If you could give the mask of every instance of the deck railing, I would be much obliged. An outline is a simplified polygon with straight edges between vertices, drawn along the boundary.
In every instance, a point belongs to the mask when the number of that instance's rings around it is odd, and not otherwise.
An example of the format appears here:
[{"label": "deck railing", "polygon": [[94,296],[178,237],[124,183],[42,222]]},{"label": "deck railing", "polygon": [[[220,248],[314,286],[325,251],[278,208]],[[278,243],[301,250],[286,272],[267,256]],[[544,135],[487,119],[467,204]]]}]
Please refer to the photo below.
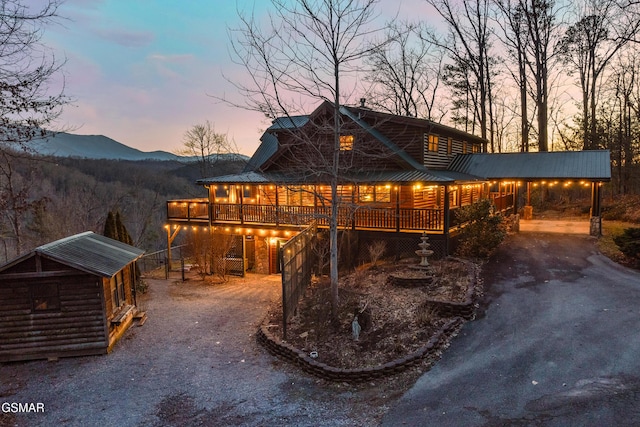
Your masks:
[{"label": "deck railing", "polygon": [[[295,226],[306,225],[316,220],[318,227],[329,227],[330,207],[326,206],[285,206],[215,203],[210,206],[207,200],[199,199],[197,200],[173,200],[167,202],[167,220],[177,222],[212,223],[251,225],[280,226]],[[434,209],[378,208],[359,206],[355,207],[338,207],[338,227],[343,228],[365,229],[395,231],[406,230],[422,230],[440,231],[444,229],[442,210]]]}]

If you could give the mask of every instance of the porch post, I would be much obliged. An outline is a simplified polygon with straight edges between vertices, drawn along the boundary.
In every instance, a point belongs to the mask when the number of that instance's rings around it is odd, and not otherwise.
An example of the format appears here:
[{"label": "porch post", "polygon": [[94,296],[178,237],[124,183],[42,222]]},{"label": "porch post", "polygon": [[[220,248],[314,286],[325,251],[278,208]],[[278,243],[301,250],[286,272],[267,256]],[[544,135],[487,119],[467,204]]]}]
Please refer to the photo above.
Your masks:
[{"label": "porch post", "polygon": [[532,220],[533,218],[533,209],[531,205],[531,181],[527,181],[527,201],[525,207],[524,206],[523,220]]},{"label": "porch post", "polygon": [[171,230],[171,226],[167,224],[167,248],[168,268],[170,272],[171,266],[171,261],[172,257],[171,250],[171,245],[175,239],[181,228],[179,224],[176,228],[172,235]]},{"label": "porch post", "polygon": [[280,209],[278,195],[278,186],[276,183],[275,188],[275,219],[276,227],[280,226],[279,225],[279,213]]},{"label": "porch post", "polygon": [[400,196],[401,184],[396,185],[396,198],[395,202],[396,216],[396,232],[399,233],[400,231]]},{"label": "porch post", "polygon": [[601,214],[601,198],[600,183],[593,181],[592,184],[591,212],[590,225],[590,235],[598,237],[602,235]]},{"label": "porch post", "polygon": [[445,256],[449,256],[449,239],[450,217],[450,209],[449,190],[449,186],[445,184],[444,189],[444,193],[443,214],[444,218],[443,219],[443,229],[445,240]]},{"label": "porch post", "polygon": [[241,225],[244,225],[244,184],[241,184],[240,187],[239,198],[240,204],[239,208],[240,222]]}]

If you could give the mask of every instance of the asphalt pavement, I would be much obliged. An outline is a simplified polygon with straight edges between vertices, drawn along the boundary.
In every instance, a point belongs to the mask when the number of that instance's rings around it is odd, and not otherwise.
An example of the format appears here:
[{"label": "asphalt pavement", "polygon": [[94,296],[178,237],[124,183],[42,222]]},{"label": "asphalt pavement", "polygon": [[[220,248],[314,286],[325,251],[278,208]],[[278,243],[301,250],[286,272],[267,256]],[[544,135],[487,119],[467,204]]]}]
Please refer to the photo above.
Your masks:
[{"label": "asphalt pavement", "polygon": [[391,426],[639,426],[640,420],[640,273],[619,266],[597,252],[594,238],[588,236],[545,233],[520,233],[509,238],[484,267],[485,292],[477,319],[466,324],[438,363],[418,380],[385,415],[382,425]]}]

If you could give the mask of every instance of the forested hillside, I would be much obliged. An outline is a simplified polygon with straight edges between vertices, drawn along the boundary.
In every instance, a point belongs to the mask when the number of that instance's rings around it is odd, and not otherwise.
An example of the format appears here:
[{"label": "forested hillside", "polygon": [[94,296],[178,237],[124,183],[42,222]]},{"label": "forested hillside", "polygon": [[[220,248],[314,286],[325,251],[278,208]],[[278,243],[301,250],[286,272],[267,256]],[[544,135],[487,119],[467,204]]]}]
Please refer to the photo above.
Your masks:
[{"label": "forested hillside", "polygon": [[[0,265],[44,243],[83,231],[91,231],[102,233],[108,211],[120,211],[123,221],[134,241],[135,245],[148,251],[160,250],[166,246],[166,237],[164,233],[165,207],[166,200],[176,198],[206,197],[206,190],[193,182],[199,177],[197,164],[186,164],[175,161],[144,161],[100,160],[27,156],[20,154],[11,158],[2,174],[0,197],[0,235],[2,242],[0,249]],[[220,174],[239,172],[244,166],[243,162],[220,162],[215,169]]]}]

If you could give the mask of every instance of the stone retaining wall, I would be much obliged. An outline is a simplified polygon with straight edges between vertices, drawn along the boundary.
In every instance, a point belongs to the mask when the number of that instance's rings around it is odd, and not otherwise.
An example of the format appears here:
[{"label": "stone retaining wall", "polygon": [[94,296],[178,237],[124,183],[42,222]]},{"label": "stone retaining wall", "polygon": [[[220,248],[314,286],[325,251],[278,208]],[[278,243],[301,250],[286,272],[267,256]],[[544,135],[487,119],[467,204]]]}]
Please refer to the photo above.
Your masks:
[{"label": "stone retaining wall", "polygon": [[378,366],[359,369],[348,369],[333,367],[317,361],[288,343],[282,341],[272,335],[267,325],[262,325],[257,334],[257,340],[271,353],[282,358],[299,367],[306,372],[326,380],[348,382],[363,382],[399,373],[431,356],[438,357],[450,339],[458,330],[463,323],[463,319],[459,317],[452,318],[430,339],[426,345],[412,353],[399,359]]},{"label": "stone retaining wall", "polygon": [[464,301],[460,302],[446,301],[427,299],[425,304],[427,308],[430,308],[435,310],[440,317],[461,317],[467,320],[470,320],[474,317],[476,305],[475,296],[476,286],[481,283],[479,278],[475,278],[471,283],[467,289]]}]

